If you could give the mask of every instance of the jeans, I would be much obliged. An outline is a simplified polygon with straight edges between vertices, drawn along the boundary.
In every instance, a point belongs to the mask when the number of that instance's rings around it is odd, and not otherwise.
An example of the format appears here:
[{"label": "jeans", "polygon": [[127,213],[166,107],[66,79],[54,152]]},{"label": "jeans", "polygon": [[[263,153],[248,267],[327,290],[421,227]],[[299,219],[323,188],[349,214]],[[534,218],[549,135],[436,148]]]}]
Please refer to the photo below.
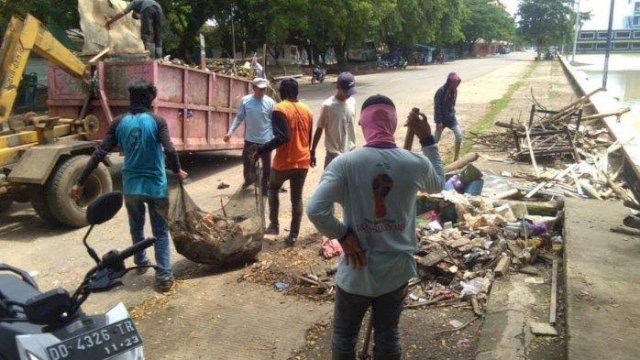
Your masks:
[{"label": "jeans", "polygon": [[336,292],[334,312],[334,325],[332,341],[333,348],[343,353],[351,353],[355,351],[361,324],[368,307],[372,306],[374,337],[374,353],[382,355],[400,354],[402,350],[399,341],[399,331],[398,327],[404,299],[407,295],[408,287],[406,283],[397,290],[375,297],[368,297],[349,293],[336,286]]},{"label": "jeans", "polygon": [[[243,166],[243,171],[244,179],[245,183],[254,183],[257,176],[255,173],[254,162],[250,157],[251,155],[250,147],[254,145],[261,145],[256,143],[250,142],[245,140],[244,146],[242,154]],[[267,194],[270,175],[271,169],[271,151],[260,154],[260,156],[262,163],[262,186],[263,194]]]},{"label": "jeans", "polygon": [[[156,279],[160,281],[173,279],[173,276],[170,259],[170,253],[168,231],[168,225],[164,218],[159,213],[165,212],[168,207],[168,198],[154,198],[146,196],[130,195],[126,195],[125,200],[129,221],[130,233],[134,244],[144,240],[144,233],[145,215],[146,209],[145,204],[148,206],[153,236],[155,237],[156,241],[154,245],[156,265]],[[148,265],[149,261],[144,250],[134,255],[134,263],[139,266]]]},{"label": "jeans", "polygon": [[279,190],[285,181],[289,180],[290,184],[290,193],[292,208],[292,216],[290,230],[290,236],[298,237],[303,211],[302,193],[308,169],[293,169],[280,171],[274,169],[271,173],[269,184],[269,191],[268,195],[269,205],[269,218],[272,225],[279,226],[278,218],[279,210]]}]

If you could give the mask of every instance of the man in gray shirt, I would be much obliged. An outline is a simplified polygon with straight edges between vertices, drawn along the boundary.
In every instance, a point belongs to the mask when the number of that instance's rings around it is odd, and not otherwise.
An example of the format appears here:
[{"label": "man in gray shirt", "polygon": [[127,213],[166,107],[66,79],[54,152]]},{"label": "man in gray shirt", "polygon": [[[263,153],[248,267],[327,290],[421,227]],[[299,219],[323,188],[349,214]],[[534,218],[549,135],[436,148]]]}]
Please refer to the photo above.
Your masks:
[{"label": "man in gray shirt", "polygon": [[[332,344],[333,348],[333,359],[353,359],[361,322],[368,307],[372,306],[373,325],[375,337],[374,359],[401,359],[398,326],[403,301],[407,293],[407,281],[417,274],[413,254],[417,249],[415,229],[416,191],[435,193],[442,191],[444,180],[443,165],[429,125],[414,113],[410,114],[408,125],[420,139],[423,154],[417,154],[397,147],[394,138],[397,122],[395,106],[387,96],[376,95],[367,99],[362,106],[360,121],[366,142],[364,147],[339,156],[327,167],[307,207],[307,215],[319,232],[328,237],[339,239],[344,251],[336,277],[336,293]],[[340,203],[344,209],[342,221],[334,216],[334,203]]]}]

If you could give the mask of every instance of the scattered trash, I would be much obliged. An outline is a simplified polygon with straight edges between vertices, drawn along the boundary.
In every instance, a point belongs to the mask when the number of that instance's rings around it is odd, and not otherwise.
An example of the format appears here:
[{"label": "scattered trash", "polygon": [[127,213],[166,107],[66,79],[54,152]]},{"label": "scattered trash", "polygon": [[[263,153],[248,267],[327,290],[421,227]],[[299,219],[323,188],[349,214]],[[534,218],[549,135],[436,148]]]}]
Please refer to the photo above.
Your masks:
[{"label": "scattered trash", "polygon": [[530,322],[530,328],[532,333],[536,335],[547,336],[558,336],[558,332],[557,331],[554,327],[547,323],[535,322]]},{"label": "scattered trash", "polygon": [[325,259],[329,259],[342,254],[343,251],[341,246],[337,239],[330,239],[323,236],[321,246],[320,253]]},{"label": "scattered trash", "polygon": [[281,281],[278,281],[274,283],[275,288],[279,291],[283,291],[286,290],[289,286],[289,284],[285,282]]},{"label": "scattered trash", "polygon": [[217,189],[225,189],[230,187],[230,185],[223,182],[221,182],[217,187]]},{"label": "scattered trash", "polygon": [[529,277],[524,280],[526,282],[524,283],[535,284],[544,284],[545,282],[543,278],[539,277]]},{"label": "scattered trash", "polygon": [[458,340],[457,345],[459,347],[463,348],[467,348],[471,346],[471,341],[467,338],[462,338]]},{"label": "scattered trash", "polygon": [[464,324],[460,321],[456,320],[452,320],[450,321],[449,322],[449,323],[452,327],[457,328],[461,327]]}]

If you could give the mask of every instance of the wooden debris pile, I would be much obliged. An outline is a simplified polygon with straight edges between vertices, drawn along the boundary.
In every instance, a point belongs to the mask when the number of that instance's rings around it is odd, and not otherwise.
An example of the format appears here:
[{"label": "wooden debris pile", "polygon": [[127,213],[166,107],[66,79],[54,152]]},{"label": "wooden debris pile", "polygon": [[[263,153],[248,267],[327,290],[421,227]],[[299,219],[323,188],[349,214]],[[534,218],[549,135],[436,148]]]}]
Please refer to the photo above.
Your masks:
[{"label": "wooden debris pile", "polygon": [[[221,58],[216,59],[206,59],[206,66],[205,70],[224,75],[242,78],[252,80],[255,76],[255,72],[248,62],[241,60],[234,61],[233,59]],[[184,61],[184,60],[176,58],[170,58],[170,56],[166,56],[162,61],[164,63],[170,64],[178,66],[196,69],[202,69],[201,65],[189,64]]]},{"label": "wooden debris pile", "polygon": [[[621,177],[625,159],[619,152],[621,146],[619,142],[611,140],[607,130],[600,126],[599,121],[608,116],[620,116],[631,109],[625,108],[612,113],[583,116],[583,108],[589,104],[589,98],[600,89],[582,97],[558,111],[549,110],[539,104],[532,93],[533,103],[527,125],[512,119],[510,123],[496,122],[496,126],[507,130],[490,133],[473,134],[474,142],[491,148],[497,151],[507,152],[514,160],[530,162],[533,166],[534,173],[523,176],[534,184],[519,185],[519,189],[524,192],[526,199],[536,195],[567,196],[578,198],[615,199],[629,200],[637,203]],[[544,163],[553,163],[553,169],[540,169]]]},{"label": "wooden debris pile", "polygon": [[[425,208],[433,208],[417,218],[416,227],[419,249],[415,256],[419,271],[420,279],[410,293],[408,308],[431,305],[436,306],[467,306],[478,315],[482,314],[486,305],[487,297],[495,277],[505,276],[512,269],[526,268],[542,257],[553,258],[553,250],[557,251],[561,248],[562,236],[554,235],[558,216],[528,215],[528,206],[523,202],[504,203],[500,205],[483,197],[472,197],[445,191],[441,196],[422,197],[421,201],[429,203]],[[443,230],[439,225],[444,223]]]}]

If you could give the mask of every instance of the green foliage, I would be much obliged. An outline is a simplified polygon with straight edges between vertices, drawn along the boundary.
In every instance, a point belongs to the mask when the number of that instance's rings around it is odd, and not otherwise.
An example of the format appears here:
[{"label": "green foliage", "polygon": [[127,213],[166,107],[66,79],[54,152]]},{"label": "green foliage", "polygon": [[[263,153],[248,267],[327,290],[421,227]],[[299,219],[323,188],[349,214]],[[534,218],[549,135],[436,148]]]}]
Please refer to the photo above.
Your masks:
[{"label": "green foliage", "polygon": [[572,32],[573,21],[575,18],[575,13],[572,9],[573,0],[523,0],[520,4],[518,13],[520,17],[518,30],[520,35],[525,39],[529,40],[537,47],[539,59],[543,46],[558,45],[568,38]]},{"label": "green foliage", "polygon": [[0,28],[7,24],[12,16],[16,16],[24,19],[29,13],[45,23],[54,23],[64,28],[75,28],[79,27],[79,15],[77,9],[77,2],[66,0],[32,0],[28,1],[6,0],[0,0]]},{"label": "green foliage", "polygon": [[487,41],[496,40],[512,40],[515,33],[515,22],[508,12],[497,6],[490,4],[485,0],[464,0],[468,10],[468,15],[465,19],[462,28],[466,42],[471,45],[481,38]]}]

